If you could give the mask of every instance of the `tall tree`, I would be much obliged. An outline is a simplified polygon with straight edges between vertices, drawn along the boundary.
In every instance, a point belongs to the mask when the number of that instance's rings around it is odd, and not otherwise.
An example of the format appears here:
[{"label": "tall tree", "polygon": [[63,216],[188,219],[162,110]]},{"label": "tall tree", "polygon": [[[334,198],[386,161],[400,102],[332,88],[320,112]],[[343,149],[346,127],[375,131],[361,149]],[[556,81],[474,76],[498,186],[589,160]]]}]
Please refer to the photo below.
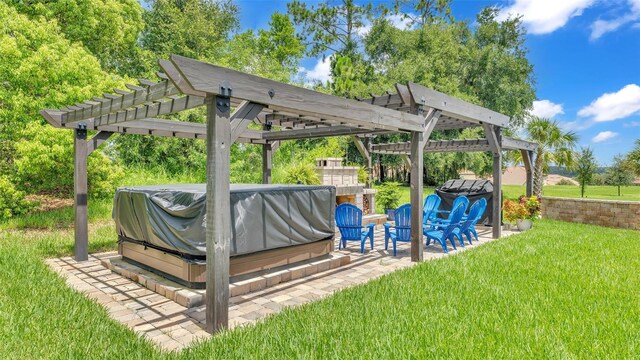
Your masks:
[{"label": "tall tree", "polygon": [[626,159],[627,164],[629,168],[633,171],[634,171],[635,175],[640,177],[640,139],[636,139],[634,144],[635,144],[633,149],[627,154]]},{"label": "tall tree", "polygon": [[586,186],[591,183],[595,172],[598,166],[595,160],[592,149],[588,147],[584,147],[586,148],[582,148],[576,159],[575,170],[577,174],[576,177],[580,185],[581,193],[581,197],[584,197],[585,193]]},{"label": "tall tree", "polygon": [[301,32],[307,43],[308,55],[317,56],[329,51],[334,53],[351,56],[357,52],[361,30],[366,26],[365,21],[372,11],[371,4],[358,5],[352,0],[341,0],[337,2],[328,0],[315,5],[309,5],[298,0],[294,0],[287,5],[288,11],[293,17],[294,24],[301,26]]},{"label": "tall tree", "polygon": [[33,19],[43,17],[58,24],[60,30],[68,40],[82,44],[89,52],[96,56],[105,69],[123,74],[142,72],[143,63],[146,55],[143,50],[136,46],[140,33],[145,26],[142,19],[143,9],[138,0],[66,0],[62,1],[40,0],[5,0],[8,4],[12,5],[15,9]]},{"label": "tall tree", "polygon": [[616,155],[613,159],[613,164],[607,170],[605,174],[605,181],[608,185],[612,185],[617,187],[618,196],[621,196],[621,187],[630,185],[634,179],[634,174],[625,158],[620,155]]},{"label": "tall tree", "polygon": [[[87,51],[80,43],[67,40],[61,31],[58,22],[41,17],[31,18],[26,15],[18,13],[16,9],[0,1],[0,77],[2,84],[0,91],[0,172],[11,177],[24,187],[36,179],[45,179],[37,186],[23,190],[54,190],[58,188],[69,188],[72,184],[71,177],[61,178],[45,171],[50,168],[65,168],[61,163],[72,164],[72,134],[67,130],[58,130],[46,125],[39,113],[42,108],[57,108],[82,101],[121,85],[121,79],[104,71],[96,58]],[[111,161],[98,151],[92,153],[91,162],[97,157],[106,161],[98,161],[102,173],[112,173]]]},{"label": "tall tree", "polygon": [[[418,24],[422,26],[431,23],[436,19],[444,19],[453,20],[451,13],[450,4],[453,0],[396,0],[394,8],[396,15],[399,14],[405,19],[410,20],[412,24]],[[412,12],[403,12],[400,10],[408,6],[414,10],[416,14]]]},{"label": "tall tree", "polygon": [[238,7],[230,0],[215,1],[211,0],[148,0],[149,9],[143,15],[146,27],[142,35],[142,45],[159,57],[166,57],[171,54],[178,54],[189,57],[213,61],[220,58],[221,49],[225,48],[231,33],[238,25]]},{"label": "tall tree", "polygon": [[551,163],[561,166],[571,166],[575,164],[574,149],[579,138],[575,132],[567,131],[563,131],[559,126],[557,122],[544,118],[532,117],[525,127],[529,140],[538,143],[534,167],[534,186],[533,191],[535,195],[542,196],[543,176],[548,172],[548,168]]},{"label": "tall tree", "polygon": [[519,17],[511,18],[501,21],[496,20],[498,13],[498,8],[488,7],[481,11],[477,18],[477,26],[469,42],[465,47],[468,51],[464,53],[466,57],[463,63],[462,87],[464,92],[477,98],[483,106],[510,116],[512,126],[522,126],[535,97],[533,73],[533,66],[527,58],[528,49],[525,44],[525,37],[526,31]]}]

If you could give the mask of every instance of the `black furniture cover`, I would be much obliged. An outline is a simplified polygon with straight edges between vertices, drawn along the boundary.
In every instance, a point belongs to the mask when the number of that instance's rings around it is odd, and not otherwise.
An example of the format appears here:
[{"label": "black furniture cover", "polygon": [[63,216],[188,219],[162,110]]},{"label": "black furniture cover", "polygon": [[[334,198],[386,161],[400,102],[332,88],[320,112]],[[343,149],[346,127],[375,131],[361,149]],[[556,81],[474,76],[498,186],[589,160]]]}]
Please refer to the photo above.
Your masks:
[{"label": "black furniture cover", "polygon": [[[334,237],[335,225],[335,186],[275,185],[231,185],[231,256],[253,253],[266,250],[314,242]],[[206,254],[205,239],[206,193],[204,184],[182,184],[178,185],[143,186],[118,188],[114,201],[113,216],[120,241],[130,241],[178,255],[188,260],[203,260]]]},{"label": "black furniture cover", "polygon": [[[448,180],[447,182],[435,190],[435,193],[441,197],[442,201],[440,207],[441,209],[451,211],[453,203],[456,197],[463,195],[469,199],[469,206],[479,199],[484,197],[487,201],[487,209],[479,222],[488,225],[492,225],[493,193],[493,186],[490,180]],[[446,217],[447,214],[442,214],[440,215]]]}]

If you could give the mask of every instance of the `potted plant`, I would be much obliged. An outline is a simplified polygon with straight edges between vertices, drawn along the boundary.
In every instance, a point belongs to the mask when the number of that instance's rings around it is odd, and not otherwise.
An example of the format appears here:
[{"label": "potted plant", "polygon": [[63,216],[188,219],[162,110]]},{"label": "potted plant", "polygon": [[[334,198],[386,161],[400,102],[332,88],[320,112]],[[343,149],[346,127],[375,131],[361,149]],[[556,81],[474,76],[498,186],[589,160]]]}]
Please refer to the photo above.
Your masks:
[{"label": "potted plant", "polygon": [[509,231],[515,222],[516,225],[518,221],[526,217],[526,210],[524,206],[519,202],[512,201],[507,199],[503,203],[503,214],[508,226]]},{"label": "potted plant", "polygon": [[524,210],[521,218],[516,220],[518,230],[523,231],[527,230],[532,228],[534,220],[540,217],[540,201],[537,196],[526,197],[525,195],[519,197],[519,204]]},{"label": "potted plant", "polygon": [[380,203],[388,217],[388,220],[393,221],[394,219],[394,212],[398,205],[399,201],[400,194],[399,183],[393,182],[386,182],[379,187],[376,196],[376,201]]}]

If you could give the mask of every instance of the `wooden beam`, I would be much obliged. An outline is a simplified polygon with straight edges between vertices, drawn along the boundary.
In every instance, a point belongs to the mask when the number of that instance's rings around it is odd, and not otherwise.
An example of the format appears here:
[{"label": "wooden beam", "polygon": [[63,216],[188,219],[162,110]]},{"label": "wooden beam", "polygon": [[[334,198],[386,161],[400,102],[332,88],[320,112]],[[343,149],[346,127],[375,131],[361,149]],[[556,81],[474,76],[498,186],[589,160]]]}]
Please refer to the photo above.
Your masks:
[{"label": "wooden beam", "polygon": [[538,149],[538,144],[536,143],[524,140],[511,138],[507,137],[502,137],[501,141],[502,148],[506,150],[517,150],[534,151]]},{"label": "wooden beam", "polygon": [[53,109],[44,109],[39,112],[42,117],[51,125],[57,128],[61,127],[62,125],[61,121],[62,116],[64,113],[64,111],[57,110]]},{"label": "wooden beam", "polygon": [[533,155],[533,151],[525,150],[520,150],[522,157],[526,173],[526,180],[525,184],[526,190],[526,196],[528,197],[532,196],[533,192],[533,165],[532,167],[533,161],[532,162]]},{"label": "wooden beam", "polygon": [[247,127],[256,117],[260,113],[264,107],[262,105],[244,101],[239,105],[231,116],[231,136],[230,134],[231,143],[233,143],[240,137]]},{"label": "wooden beam", "polygon": [[[206,98],[207,112],[207,141],[206,232],[206,262],[207,266],[206,285],[206,328],[208,332],[213,333],[228,328],[229,288],[229,263],[231,236],[230,195],[229,173],[230,163],[230,106],[229,99],[211,96]],[[227,101],[227,107],[221,107],[217,103]]]},{"label": "wooden beam", "polygon": [[[181,90],[185,88],[190,86],[183,76],[180,72],[172,62],[168,60],[161,59],[157,61],[161,67],[165,70],[166,75],[175,86]],[[204,92],[200,92],[192,89],[189,93],[182,91],[185,95],[186,94],[194,95],[202,97],[206,97],[208,95]]]},{"label": "wooden beam", "polygon": [[87,155],[88,154],[89,155],[94,151],[112,135],[113,135],[113,132],[104,131],[100,131],[88,141]]},{"label": "wooden beam", "polygon": [[423,133],[423,149],[427,144],[431,134],[434,129],[437,125],[441,112],[440,110],[430,109],[425,119],[425,127]]},{"label": "wooden beam", "polygon": [[411,262],[419,262],[423,261],[423,252],[424,246],[422,241],[423,237],[423,210],[422,206],[423,186],[423,150],[424,146],[423,141],[423,131],[412,132],[411,144],[411,161],[410,184],[411,218]]},{"label": "wooden beam", "polygon": [[381,133],[388,132],[385,130],[375,130],[349,127],[345,126],[328,126],[324,127],[278,131],[270,132],[263,132],[262,138],[270,141],[281,140],[287,140],[311,138],[348,135],[353,135],[371,133]]},{"label": "wooden beam", "polygon": [[399,96],[400,96],[404,105],[410,106],[412,101],[411,94],[407,86],[399,83],[395,83],[397,84],[395,86]]},{"label": "wooden beam", "polygon": [[282,142],[280,141],[271,141],[269,142],[271,145],[272,153],[275,153],[280,146]]},{"label": "wooden beam", "polygon": [[487,139],[489,146],[490,150],[495,153],[501,151],[501,142],[497,135],[496,129],[494,126],[487,124],[483,124],[484,129],[485,131],[485,135]]},{"label": "wooden beam", "polygon": [[462,120],[478,123],[486,123],[502,127],[508,126],[510,118],[507,116],[483,107],[467,102],[455,97],[436,91],[415,83],[409,82],[408,87],[414,102],[417,104],[441,110],[443,115]]},{"label": "wooden beam", "polygon": [[350,137],[353,141],[357,149],[363,157],[364,159],[368,161],[371,157],[367,147],[360,138],[354,135]]},{"label": "wooden beam", "polygon": [[418,116],[326,94],[263,78],[176,55],[171,55],[171,61],[187,84],[176,84],[184,94],[200,94],[204,92],[214,95],[229,91],[231,97],[263,104],[274,110],[291,111],[300,115],[315,116],[322,119],[341,121],[346,125],[385,129],[389,130],[418,131],[422,130],[422,120]]},{"label": "wooden beam", "polygon": [[87,133],[86,129],[81,126],[74,130],[74,206],[75,218],[74,229],[75,243],[74,250],[75,260],[79,262],[88,261],[88,213],[87,209],[88,197],[88,185],[87,164],[88,150]]}]

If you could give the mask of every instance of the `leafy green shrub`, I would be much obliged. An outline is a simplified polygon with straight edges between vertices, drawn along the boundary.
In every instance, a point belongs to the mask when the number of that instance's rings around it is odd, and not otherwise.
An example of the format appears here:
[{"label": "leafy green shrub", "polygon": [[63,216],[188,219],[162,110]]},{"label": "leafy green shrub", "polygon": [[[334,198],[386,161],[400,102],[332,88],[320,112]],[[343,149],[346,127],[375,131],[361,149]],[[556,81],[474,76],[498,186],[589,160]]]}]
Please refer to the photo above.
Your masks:
[{"label": "leafy green shrub", "polygon": [[573,186],[575,186],[575,183],[567,179],[561,179],[556,185]]},{"label": "leafy green shrub", "polygon": [[[16,154],[15,165],[17,181],[21,189],[29,193],[49,193],[61,196],[70,196],[73,190],[74,156],[73,136],[71,131],[56,129],[47,125],[43,126],[36,123],[30,123],[23,132],[23,139],[16,143]],[[94,197],[111,196],[123,174],[123,169],[100,151],[95,151],[88,157],[88,172],[89,194]]]},{"label": "leafy green shrub", "polygon": [[400,184],[396,182],[386,182],[381,185],[378,189],[376,196],[376,201],[382,205],[383,209],[393,209],[397,208],[399,202],[400,194]]},{"label": "leafy green shrub", "polygon": [[524,195],[519,196],[519,204],[525,208],[526,214],[525,219],[534,220],[538,219],[540,217],[541,209],[541,200],[538,196],[534,195],[527,197]]},{"label": "leafy green shrub", "polygon": [[30,208],[29,202],[25,200],[25,196],[24,192],[17,190],[12,182],[5,176],[0,176],[0,220],[4,220],[16,215],[25,214]]},{"label": "leafy green shrub", "polygon": [[366,167],[362,166],[360,166],[358,172],[358,182],[361,183],[365,184],[368,182],[369,178],[369,174]]},{"label": "leafy green shrub", "polygon": [[525,219],[527,216],[527,210],[525,206],[519,202],[516,202],[508,199],[503,201],[503,216],[505,220],[509,223],[513,224],[518,220]]},{"label": "leafy green shrub", "polygon": [[295,184],[316,185],[320,184],[320,180],[313,164],[304,162],[299,163],[295,163],[288,165],[284,172],[282,182],[286,184]]}]

